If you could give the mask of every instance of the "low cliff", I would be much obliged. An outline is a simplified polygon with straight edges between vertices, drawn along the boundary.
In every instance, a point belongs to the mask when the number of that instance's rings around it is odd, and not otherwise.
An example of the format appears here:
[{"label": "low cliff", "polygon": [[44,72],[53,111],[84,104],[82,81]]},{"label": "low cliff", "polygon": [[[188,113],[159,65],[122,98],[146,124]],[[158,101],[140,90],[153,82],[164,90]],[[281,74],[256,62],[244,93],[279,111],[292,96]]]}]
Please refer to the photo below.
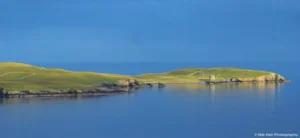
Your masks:
[{"label": "low cliff", "polygon": [[254,77],[238,78],[231,78],[232,81],[240,81],[247,82],[251,81],[264,82],[273,81],[278,82],[282,81],[281,82],[286,80],[285,78],[278,74],[274,73],[271,73],[267,75],[257,76],[259,77]]},{"label": "low cliff", "polygon": [[27,90],[11,91],[7,91],[3,88],[0,88],[0,98],[12,98],[33,97],[37,97],[58,96],[67,96],[88,95],[106,95],[120,93],[126,93],[133,92],[138,89],[145,87],[146,87],[146,85],[136,80],[131,79],[129,80],[124,80],[117,83],[111,83],[95,84],[95,88],[91,89],[51,89],[31,90]]}]

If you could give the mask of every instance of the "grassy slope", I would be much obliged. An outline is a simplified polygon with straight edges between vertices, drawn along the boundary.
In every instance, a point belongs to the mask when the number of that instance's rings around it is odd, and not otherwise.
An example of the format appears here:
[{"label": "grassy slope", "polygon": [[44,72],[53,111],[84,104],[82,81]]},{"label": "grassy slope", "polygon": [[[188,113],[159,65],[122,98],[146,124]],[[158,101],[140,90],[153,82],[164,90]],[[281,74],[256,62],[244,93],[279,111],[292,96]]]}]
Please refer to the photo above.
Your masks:
[{"label": "grassy slope", "polygon": [[0,63],[0,87],[4,88],[7,91],[30,90],[72,89],[91,89],[96,88],[95,84],[108,83],[115,83],[121,80],[136,79],[146,82],[176,83],[195,83],[208,80],[209,76],[212,74],[216,76],[216,80],[223,80],[233,78],[250,78],[263,77],[272,74],[272,72],[259,71],[230,68],[197,68],[183,69],[165,73],[157,74],[145,74],[133,77],[120,75],[110,74],[104,74],[89,72],[74,72],[58,69],[49,69],[41,68],[25,64],[15,63],[10,63]]},{"label": "grassy slope", "polygon": [[157,74],[143,74],[136,77],[145,81],[151,82],[172,83],[196,83],[202,81],[206,81],[208,80],[210,75],[215,75],[216,77],[216,81],[227,80],[233,78],[246,79],[259,78],[263,78],[266,76],[273,74],[272,72],[260,71],[241,69],[231,68],[191,68],[187,69],[183,69],[165,73]]},{"label": "grassy slope", "polygon": [[[112,74],[100,74],[89,72],[73,72],[64,70],[56,69],[49,69],[41,68],[25,64],[15,63],[6,63],[0,63],[0,87],[4,87],[3,88],[8,91],[27,90],[39,90],[44,89],[42,90],[51,89],[85,89],[96,88],[95,84],[106,83],[115,83],[119,80],[125,80],[130,78],[129,76],[125,76]],[[28,76],[28,75],[33,75],[26,78],[22,79],[20,78]],[[13,72],[2,76],[1,75],[8,72]],[[37,73],[34,75],[31,74]]]}]

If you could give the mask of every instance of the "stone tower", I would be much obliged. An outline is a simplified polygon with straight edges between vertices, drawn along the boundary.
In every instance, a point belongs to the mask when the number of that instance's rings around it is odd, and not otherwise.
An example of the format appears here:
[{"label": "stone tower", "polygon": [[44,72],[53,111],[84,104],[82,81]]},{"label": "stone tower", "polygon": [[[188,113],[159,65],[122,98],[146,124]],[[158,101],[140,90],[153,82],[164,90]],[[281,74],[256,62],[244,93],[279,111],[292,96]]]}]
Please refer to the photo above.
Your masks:
[{"label": "stone tower", "polygon": [[210,75],[209,77],[209,81],[212,82],[216,81],[215,80],[215,76],[214,75]]}]

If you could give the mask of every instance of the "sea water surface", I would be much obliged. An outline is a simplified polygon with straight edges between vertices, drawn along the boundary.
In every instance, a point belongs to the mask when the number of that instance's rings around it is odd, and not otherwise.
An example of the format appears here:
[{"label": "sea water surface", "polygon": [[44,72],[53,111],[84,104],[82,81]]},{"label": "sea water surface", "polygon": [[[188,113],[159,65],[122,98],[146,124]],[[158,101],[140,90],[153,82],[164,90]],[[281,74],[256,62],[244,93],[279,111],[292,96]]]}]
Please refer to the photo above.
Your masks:
[{"label": "sea water surface", "polygon": [[255,137],[255,133],[273,133],[300,134],[300,112],[299,108],[300,104],[300,65],[296,62],[278,62],[240,63],[236,62],[230,63],[220,63],[215,62],[211,63],[31,63],[31,64],[44,67],[59,68],[76,71],[90,71],[131,75],[135,75],[152,72],[152,73],[165,72],[177,69],[195,67],[233,67],[266,70],[276,72],[293,81],[291,83],[281,84],[258,84],[254,85],[246,84],[232,85],[227,84],[209,86],[205,85],[169,85],[163,89],[153,88],[146,88],[133,93],[99,97],[82,97],[72,98],[68,97],[48,98],[8,99],[0,99],[0,138],[7,138],[119,138],[251,138]]}]

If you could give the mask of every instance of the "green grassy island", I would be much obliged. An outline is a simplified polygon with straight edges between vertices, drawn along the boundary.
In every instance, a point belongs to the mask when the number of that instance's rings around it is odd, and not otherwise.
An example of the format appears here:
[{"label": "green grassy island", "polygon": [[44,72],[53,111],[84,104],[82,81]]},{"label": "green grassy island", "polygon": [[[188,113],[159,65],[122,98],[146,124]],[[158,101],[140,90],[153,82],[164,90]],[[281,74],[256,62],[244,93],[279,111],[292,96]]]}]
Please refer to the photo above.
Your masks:
[{"label": "green grassy island", "polygon": [[288,81],[282,76],[276,73],[263,71],[251,70],[246,69],[228,68],[187,68],[189,69],[185,69],[177,70],[169,72],[157,74],[143,74],[135,77],[145,82],[157,82],[164,83],[168,84],[168,83],[172,84],[181,83],[206,83],[213,84],[217,83],[242,82],[247,82],[247,83],[251,82],[255,83],[264,82],[284,82]]},{"label": "green grassy island", "polygon": [[231,68],[197,68],[183,69],[165,73],[157,74],[144,74],[136,76],[129,76],[114,74],[108,74],[89,72],[75,72],[59,69],[49,69],[32,66],[27,64],[7,62],[0,63],[0,97],[17,97],[40,96],[57,96],[72,95],[91,94],[89,95],[128,92],[129,92],[142,87],[151,86],[153,84],[157,84],[161,85],[171,83],[206,83],[210,84],[221,83],[255,82],[286,82],[287,80],[280,75],[272,72],[248,70]]}]

